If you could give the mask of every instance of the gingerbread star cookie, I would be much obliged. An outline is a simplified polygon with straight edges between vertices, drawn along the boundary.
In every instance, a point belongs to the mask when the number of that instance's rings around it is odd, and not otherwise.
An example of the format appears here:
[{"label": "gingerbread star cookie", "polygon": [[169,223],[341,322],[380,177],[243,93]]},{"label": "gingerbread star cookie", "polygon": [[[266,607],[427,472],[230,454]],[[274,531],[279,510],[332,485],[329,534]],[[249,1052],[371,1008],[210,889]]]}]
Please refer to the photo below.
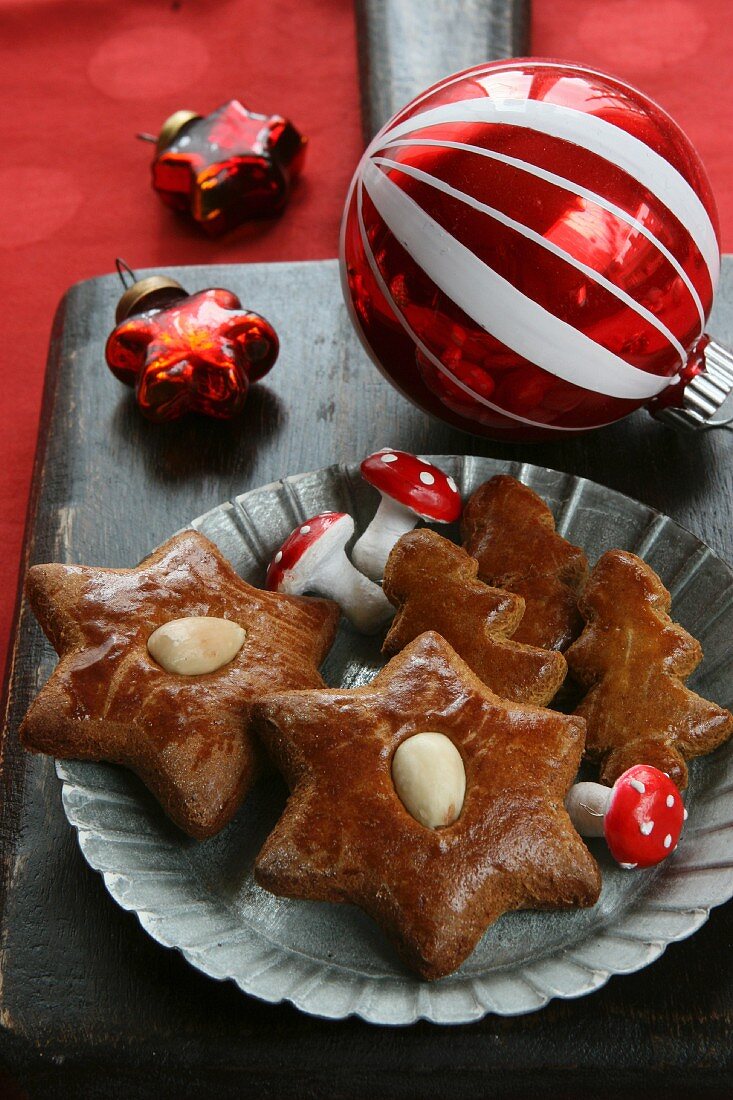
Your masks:
[{"label": "gingerbread star cookie", "polygon": [[383,580],[384,593],[398,610],[383,645],[383,653],[390,655],[396,654],[421,633],[432,630],[441,635],[486,685],[501,698],[543,706],[551,700],[565,679],[567,667],[562,653],[519,643],[509,637],[515,633],[524,613],[524,599],[507,591],[491,587],[477,579],[478,563],[462,549],[433,531],[423,527],[403,535],[394,546],[388,559]]},{"label": "gingerbread star cookie", "polygon": [[531,489],[508,475],[497,475],[479,487],[472,495],[464,508],[461,528],[464,548],[479,562],[479,576],[488,583],[521,595],[525,601],[525,613],[513,640],[548,649],[564,650],[581,631],[582,621],[577,606],[578,594],[588,574],[587,560],[582,550],[568,542],[556,532],[554,517],[544,501]]},{"label": "gingerbread star cookie", "polygon": [[198,839],[215,834],[230,820],[260,770],[262,752],[249,731],[252,703],[271,692],[285,687],[314,688],[324,684],[317,669],[332,643],[340,613],[335,603],[263,592],[244,582],[212,543],[196,531],[187,531],[169,540],[136,568],[119,570],[57,564],[32,566],[25,589],[32,607],[61,661],[30,708],[19,731],[24,748],[60,757],[120,763],[137,772],[179,827]]},{"label": "gingerbread star cookie", "polygon": [[606,552],[594,567],[579,603],[587,625],[580,637],[566,653],[572,675],[588,691],[575,713],[587,721],[587,754],[601,761],[601,782],[610,785],[633,764],[649,764],[668,774],[681,790],[687,783],[686,760],[712,751],[729,738],[733,730],[733,714],[689,690],[683,682],[703,659],[700,643],[670,618],[671,597],[657,575],[645,562],[632,553],[616,549]]},{"label": "gingerbread star cookie", "polygon": [[406,963],[427,979],[452,973],[470,953],[488,926],[504,912],[524,908],[562,908],[593,905],[599,896],[600,876],[595,862],[571,824],[563,803],[583,753],[584,725],[580,719],[501,700],[487,688],[439,635],[429,631],[412,642],[365,687],[277,693],[255,707],[255,726],[292,790],[284,813],[256,859],[256,881],[279,896],[357,904],[380,924]]}]

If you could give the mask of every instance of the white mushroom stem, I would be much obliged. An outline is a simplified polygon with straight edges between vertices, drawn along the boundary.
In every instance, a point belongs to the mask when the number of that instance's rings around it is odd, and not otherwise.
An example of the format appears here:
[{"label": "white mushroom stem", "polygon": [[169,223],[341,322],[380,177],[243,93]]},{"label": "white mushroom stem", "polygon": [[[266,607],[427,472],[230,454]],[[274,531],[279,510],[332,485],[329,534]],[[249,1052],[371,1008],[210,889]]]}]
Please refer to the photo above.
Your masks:
[{"label": "white mushroom stem", "polygon": [[332,599],[339,604],[344,614],[358,631],[367,634],[375,633],[394,613],[394,609],[380,588],[356,569],[343,551],[329,557],[318,565],[308,579],[306,590]]},{"label": "white mushroom stem", "polygon": [[373,519],[354,546],[352,553],[352,560],[359,570],[374,581],[381,582],[388,557],[392,548],[401,536],[414,528],[419,518],[415,512],[382,493],[381,502]]},{"label": "white mushroom stem", "polygon": [[604,819],[610,804],[613,788],[591,782],[581,782],[574,785],[568,794],[566,801],[566,807],[572,823],[579,834],[583,836],[604,836]]}]

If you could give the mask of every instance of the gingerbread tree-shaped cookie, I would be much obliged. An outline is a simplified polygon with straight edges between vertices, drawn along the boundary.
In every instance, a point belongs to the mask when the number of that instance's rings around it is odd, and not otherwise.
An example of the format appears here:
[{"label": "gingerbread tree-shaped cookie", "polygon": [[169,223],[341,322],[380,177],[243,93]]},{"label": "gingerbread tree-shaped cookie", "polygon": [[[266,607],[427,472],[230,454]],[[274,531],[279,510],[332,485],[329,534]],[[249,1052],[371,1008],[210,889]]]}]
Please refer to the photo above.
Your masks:
[{"label": "gingerbread tree-shaped cookie", "polygon": [[478,563],[462,549],[429,529],[418,529],[402,536],[391,551],[384,574],[383,589],[398,611],[383,646],[383,652],[393,656],[426,630],[439,633],[488,687],[499,696],[513,701],[545,705],[552,699],[565,678],[566,662],[561,653],[515,642],[511,637],[521,621],[525,602],[520,596],[490,586],[477,579]]},{"label": "gingerbread tree-shaped cookie", "polygon": [[471,496],[464,509],[461,528],[464,548],[479,562],[479,574],[484,581],[522,596],[525,601],[525,614],[513,640],[549,649],[565,649],[581,630],[582,621],[577,608],[578,593],[587,575],[587,562],[584,552],[556,532],[553,514],[543,500],[530,488],[508,475],[497,475],[480,486]]},{"label": "gingerbread tree-shaped cookie", "polygon": [[650,764],[669,774],[681,790],[687,783],[686,760],[710,752],[726,740],[733,731],[733,716],[726,710],[689,690],[683,682],[702,660],[701,644],[670,618],[671,596],[653,570],[635,554],[613,549],[602,556],[592,572],[579,604],[587,626],[566,654],[574,678],[588,691],[575,713],[587,721],[586,753],[601,760],[601,781],[610,785],[630,766],[641,763]]}]

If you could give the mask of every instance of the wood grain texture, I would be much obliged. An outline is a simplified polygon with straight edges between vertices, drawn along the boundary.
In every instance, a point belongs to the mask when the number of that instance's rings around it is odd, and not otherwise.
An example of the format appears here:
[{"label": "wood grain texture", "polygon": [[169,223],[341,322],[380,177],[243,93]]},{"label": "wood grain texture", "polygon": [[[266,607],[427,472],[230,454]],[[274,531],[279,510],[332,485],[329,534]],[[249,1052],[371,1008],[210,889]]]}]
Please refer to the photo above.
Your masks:
[{"label": "wood grain texture", "polygon": [[[249,999],[230,984],[210,981],[154,942],[107,895],[101,878],[86,867],[60,805],[60,788],[50,760],[20,757],[16,730],[31,696],[48,675],[55,659],[22,603],[13,657],[2,751],[0,1009],[0,1096],[169,1098],[410,1097],[615,1097],[622,1086],[629,1097],[728,1097],[733,1089],[733,906],[724,906],[689,942],[671,946],[656,964],[575,1002],[556,1002],[534,1015],[441,1029],[425,1023],[404,1029],[378,1029],[355,1019],[329,1023]],[[242,421],[228,425],[194,419],[164,427],[149,425],[103,365],[103,347],[120,286],[112,276],[74,286],[61,304],[54,329],[25,555],[26,562],[79,561],[114,567],[132,564],[193,517],[225,498],[285,475],[340,461],[352,462],[384,444],[424,453],[471,453],[525,460],[593,478],[668,513],[732,561],[733,432],[680,436],[640,413],[622,423],[578,439],[532,446],[502,445],[468,436],[433,421],[404,401],[369,363],[346,319],[335,262],[173,270],[190,291],[217,284],[230,287],[275,324],[282,340],[282,358],[264,384],[254,386]],[[727,260],[711,330],[722,343],[733,343],[733,262]]]},{"label": "wood grain texture", "polygon": [[526,56],[529,52],[530,0],[431,0],[356,0],[363,129],[365,142],[369,142],[380,127],[397,111],[421,91],[446,76],[477,64],[496,59]]}]

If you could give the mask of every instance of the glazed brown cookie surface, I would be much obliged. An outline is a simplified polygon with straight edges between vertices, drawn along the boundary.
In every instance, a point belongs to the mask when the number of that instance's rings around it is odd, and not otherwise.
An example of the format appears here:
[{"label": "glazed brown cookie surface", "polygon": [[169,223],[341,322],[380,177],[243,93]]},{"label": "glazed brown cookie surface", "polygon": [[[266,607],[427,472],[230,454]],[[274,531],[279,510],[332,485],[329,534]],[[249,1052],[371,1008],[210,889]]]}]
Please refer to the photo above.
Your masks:
[{"label": "glazed brown cookie surface", "polygon": [[[333,602],[266,593],[245,583],[210,541],[196,531],[187,531],[169,540],[135,569],[117,570],[58,564],[32,566],[25,588],[32,607],[61,661],[29,710],[19,732],[24,748],[58,757],[116,762],[136,771],[172,819],[189,834],[199,839],[216,833],[230,820],[259,772],[263,752],[249,732],[251,704],[271,692],[285,687],[310,688],[324,684],[317,669],[332,643],[340,612]],[[229,620],[244,629],[244,640],[234,657],[217,670],[194,676],[168,671],[147,650],[151,634],[165,624],[192,617]]]},{"label": "glazed brown cookie surface", "polygon": [[[411,643],[365,687],[277,693],[255,707],[255,726],[292,791],[283,815],[260,851],[255,867],[257,881],[273,893],[290,897],[357,904],[380,924],[408,965],[426,978],[436,978],[454,971],[473,949],[488,926],[504,912],[524,908],[562,908],[593,905],[599,896],[600,878],[596,864],[570,823],[563,802],[577,770],[584,742],[584,723],[576,718],[498,699],[475,675],[439,635],[427,632]],[[392,770],[395,751],[417,733],[443,734],[459,752],[465,772],[465,797],[455,823],[434,829],[418,822],[397,794]]]},{"label": "glazed brown cookie surface", "polygon": [[441,635],[486,685],[501,698],[543,706],[551,700],[565,679],[567,665],[561,653],[516,642],[513,638],[524,612],[524,599],[507,591],[491,587],[477,579],[478,562],[462,549],[429,529],[424,528],[404,534],[391,550],[383,580],[384,593],[398,610],[383,646],[384,654],[394,655],[425,631],[432,630]]},{"label": "glazed brown cookie surface", "polygon": [[671,598],[658,576],[644,561],[628,551],[610,550],[601,557],[591,574],[579,604],[587,625],[580,637],[566,653],[573,677],[588,691],[575,713],[587,721],[587,754],[601,761],[601,781],[610,785],[632,764],[650,764],[667,773],[680,788],[687,786],[687,759],[713,751],[733,733],[733,717],[728,711],[690,691],[683,682],[703,659],[700,643],[670,618]]},{"label": "glazed brown cookie surface", "polygon": [[546,504],[533,490],[508,475],[497,475],[480,486],[470,497],[464,509],[461,527],[463,544],[468,553],[479,562],[479,576],[489,584],[514,592],[525,599],[525,614],[512,640],[548,649],[564,650],[580,632],[583,622],[577,607],[578,595],[587,576],[587,560],[582,550],[568,542],[556,532],[554,517]]}]

